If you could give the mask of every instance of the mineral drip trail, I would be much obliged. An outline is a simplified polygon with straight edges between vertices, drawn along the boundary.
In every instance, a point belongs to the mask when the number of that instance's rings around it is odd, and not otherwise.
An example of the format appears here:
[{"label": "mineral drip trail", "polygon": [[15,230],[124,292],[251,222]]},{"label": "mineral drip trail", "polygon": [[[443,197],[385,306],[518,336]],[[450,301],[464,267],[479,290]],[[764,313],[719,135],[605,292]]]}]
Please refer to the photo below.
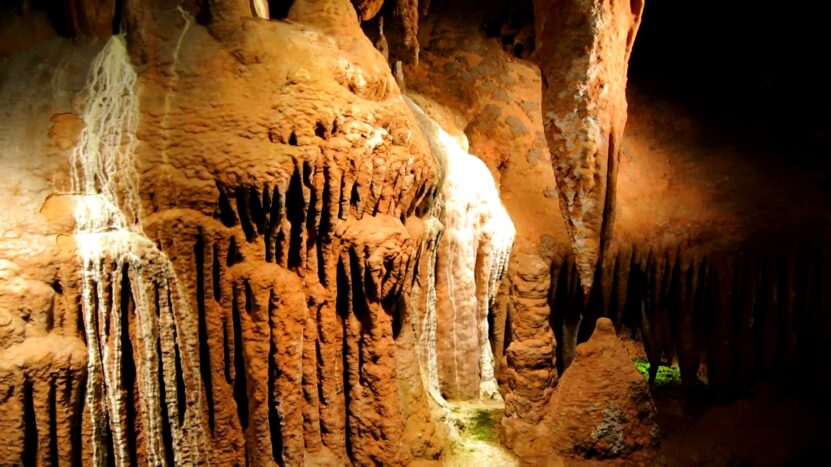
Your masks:
[{"label": "mineral drip trail", "polygon": [[[129,465],[136,449],[128,425],[128,414],[134,414],[143,430],[146,458],[138,461],[149,465],[192,464],[207,459],[207,420],[203,420],[200,388],[198,327],[170,261],[142,231],[138,179],[134,163],[138,117],[137,76],[130,62],[124,35],[112,36],[93,62],[86,85],[88,100],[83,115],[85,126],[71,155],[72,192],[77,196],[75,237],[81,266],[83,322],[88,349],[86,402],[91,430],[93,465]],[[122,372],[125,346],[135,358],[126,368],[134,367],[138,391],[137,402],[124,397],[133,389],[125,387]],[[165,453],[164,436],[168,424],[172,443],[172,460]],[[123,287],[129,287],[131,300],[121,300]],[[133,332],[124,332],[122,327],[134,325]],[[132,310],[120,309],[132,303]],[[135,402],[139,407],[127,407]]]},{"label": "mineral drip trail", "polygon": [[[437,300],[428,303],[427,316],[438,321],[434,345],[438,345],[438,350],[421,349],[423,356],[439,353],[439,361],[446,364],[438,369],[443,392],[452,398],[500,399],[494,371],[494,358],[489,340],[489,314],[508,264],[516,232],[514,224],[501,202],[498,189],[488,168],[479,158],[470,154],[434,120],[427,116],[419,106],[407,100],[432,148],[445,165],[445,176],[440,192],[441,201],[438,218],[444,228],[437,245],[435,275],[429,279],[435,283],[427,292],[433,294],[439,290]],[[478,355],[477,359],[471,362],[467,355]],[[470,329],[475,329],[474,338],[470,340]]]}]

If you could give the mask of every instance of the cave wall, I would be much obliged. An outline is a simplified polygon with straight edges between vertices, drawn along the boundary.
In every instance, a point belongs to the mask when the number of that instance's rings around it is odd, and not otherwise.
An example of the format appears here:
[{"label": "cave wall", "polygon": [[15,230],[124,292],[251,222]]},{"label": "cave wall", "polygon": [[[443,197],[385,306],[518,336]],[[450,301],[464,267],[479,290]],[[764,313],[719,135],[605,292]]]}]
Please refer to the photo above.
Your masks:
[{"label": "cave wall", "polygon": [[[407,89],[472,148],[499,178],[504,200],[518,231],[508,275],[493,311],[493,344],[506,403],[505,433],[535,418],[556,383],[546,369],[555,362],[561,374],[572,362],[577,344],[590,338],[597,316],[611,316],[619,332],[641,342],[654,370],[677,361],[688,394],[705,393],[722,401],[734,400],[765,380],[792,386],[797,374],[827,365],[827,289],[828,254],[822,243],[828,228],[822,164],[786,163],[808,147],[819,149],[810,159],[822,158],[822,132],[789,144],[767,145],[771,134],[788,140],[785,128],[754,127],[752,122],[765,121],[763,100],[744,112],[743,127],[758,128],[754,134],[732,125],[721,129],[685,100],[649,92],[671,82],[659,64],[677,42],[646,44],[655,74],[640,69],[628,97],[628,122],[625,136],[620,141],[615,218],[602,260],[589,270],[595,287],[584,289],[584,272],[560,214],[554,176],[537,158],[548,159],[548,146],[536,143],[532,128],[541,139],[545,106],[540,71],[532,66],[525,75],[522,67],[540,55],[516,53],[514,30],[494,26],[484,11],[453,5],[439,15],[427,15],[420,22],[421,66],[406,68]],[[686,55],[672,55],[671,61],[708,78],[714,87],[721,82],[705,62],[689,62]],[[549,266],[550,278],[526,272],[538,257]],[[694,49],[695,35],[672,31],[690,50]],[[709,89],[688,77],[687,86],[701,95]],[[548,290],[547,314],[537,298],[538,290]],[[629,53],[628,37],[621,32],[619,54]],[[823,380],[800,390],[811,392],[827,383]],[[535,319],[536,313],[546,314],[548,323]],[[809,128],[822,127],[822,121],[811,120]],[[678,19],[690,5],[678,7]],[[551,329],[557,343],[545,337]],[[511,420],[512,409],[522,414]]]},{"label": "cave wall", "polygon": [[[827,197],[813,168],[781,163],[792,146],[766,148],[726,139],[683,104],[647,92],[654,76],[640,67],[626,103],[626,66],[642,10],[643,2],[527,2],[518,5],[403,1],[177,2],[159,0],[132,4],[68,2],[8,6],[0,40],[4,211],[0,312],[0,458],[45,464],[115,459],[134,464],[211,460],[222,464],[377,463],[395,465],[440,458],[448,437],[443,396],[505,398],[502,439],[520,452],[523,436],[545,441],[552,433],[532,427],[542,420],[556,424],[558,382],[601,315],[610,317],[619,333],[636,337],[653,364],[678,362],[687,391],[706,381],[708,391],[724,401],[741,394],[761,379],[787,380],[804,369],[828,368],[831,337]],[[84,130],[85,77],[111,31],[126,31],[131,62],[138,75],[139,121],[135,159],[142,239],[138,263],[102,255],[91,300],[100,318],[84,316],[89,284],[79,260],[76,219],[70,214],[84,198],[72,190],[70,156]],[[480,215],[471,237],[453,238],[447,228],[470,220],[445,213],[448,165],[404,95],[449,136],[465,156],[479,158],[500,195],[516,235],[505,271],[506,250],[491,251],[488,201],[456,205]],[[474,297],[453,298],[450,281],[463,278]],[[147,292],[151,331],[143,329],[139,291]],[[148,402],[156,398],[159,427],[151,428]],[[485,238],[462,257],[453,256],[471,238]],[[92,375],[100,375],[101,394],[89,392]],[[92,407],[90,399],[107,395],[112,401]],[[818,371],[817,388],[827,385],[827,372]],[[462,371],[465,386],[447,382]],[[113,354],[119,363],[90,360]],[[144,354],[147,332],[155,346]],[[462,301],[467,314],[450,313]]]},{"label": "cave wall", "polygon": [[[55,94],[34,97],[46,120],[21,115],[11,135],[32,135],[19,146],[35,154],[19,191],[35,214],[45,202],[44,216],[34,215],[43,233],[43,254],[8,243],[9,285],[18,295],[3,294],[10,314],[4,321],[4,436],[12,436],[2,458],[41,462],[138,463],[300,464],[304,461],[405,464],[415,457],[436,458],[443,448],[443,432],[435,421],[419,376],[412,328],[405,312],[422,245],[421,218],[434,194],[440,169],[407,109],[382,57],[363,36],[348,2],[295,2],[291,23],[257,21],[231,3],[215,6],[210,29],[201,26],[189,11],[164,2],[137,5],[127,13],[130,53],[139,75],[140,112],[135,159],[141,197],[141,230],[152,243],[135,253],[144,258],[131,267],[105,251],[101,259],[104,272],[92,287],[105,292],[89,298],[102,318],[85,320],[86,290],[72,237],[74,205],[85,201],[70,193],[68,154],[79,136],[84,96],[81,80],[62,81],[63,73],[43,85]],[[70,41],[55,38],[40,49],[10,58],[8,102],[14,102],[28,88],[18,84],[40,59],[82,75],[102,42],[87,40],[86,55],[52,53],[52,48],[74,50]],[[89,327],[106,323],[124,328],[104,336],[89,357],[105,355],[101,363],[85,358]],[[93,408],[86,382],[100,371],[109,401]],[[44,298],[29,312],[19,311],[24,285]],[[165,285],[146,278],[168,261],[175,272]],[[158,363],[147,360],[142,347],[156,339]],[[3,160],[26,165],[26,158],[6,151]],[[138,290],[151,296],[147,316]],[[21,220],[16,231],[36,233]],[[121,371],[120,382],[107,379],[111,371]],[[23,260],[39,266],[25,274]],[[145,407],[157,403],[161,418]],[[50,131],[57,140],[42,141]]]}]

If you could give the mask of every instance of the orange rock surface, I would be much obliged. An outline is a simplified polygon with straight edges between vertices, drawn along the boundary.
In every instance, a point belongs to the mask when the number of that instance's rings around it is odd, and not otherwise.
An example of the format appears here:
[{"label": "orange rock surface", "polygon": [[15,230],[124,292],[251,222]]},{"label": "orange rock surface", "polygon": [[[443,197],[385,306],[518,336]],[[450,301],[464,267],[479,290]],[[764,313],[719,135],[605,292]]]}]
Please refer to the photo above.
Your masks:
[{"label": "orange rock surface", "polygon": [[[297,0],[290,2],[199,0],[8,2],[0,8],[0,338],[0,464],[167,465],[434,465],[452,461],[460,426],[452,407],[498,407],[504,399],[504,415],[495,419],[496,438],[526,465],[662,462],[648,383],[636,372],[614,333],[633,335],[629,344],[653,363],[679,366],[684,396],[701,392],[727,402],[765,378],[784,380],[801,368],[828,368],[831,336],[826,173],[790,160],[791,148],[771,147],[758,134],[751,145],[674,102],[661,100],[640,87],[627,90],[627,64],[644,7],[643,1],[541,0],[534,2],[438,2],[403,0]],[[669,434],[673,451],[685,445],[681,430]],[[829,371],[816,371],[816,388],[827,387]]]}]

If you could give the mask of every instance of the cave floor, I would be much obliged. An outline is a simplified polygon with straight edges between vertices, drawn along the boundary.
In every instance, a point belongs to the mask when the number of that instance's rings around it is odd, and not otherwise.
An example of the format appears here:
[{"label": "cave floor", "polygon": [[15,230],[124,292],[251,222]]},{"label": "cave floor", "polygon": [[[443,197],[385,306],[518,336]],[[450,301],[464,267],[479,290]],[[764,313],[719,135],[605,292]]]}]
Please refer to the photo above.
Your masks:
[{"label": "cave floor", "polygon": [[467,401],[448,401],[460,432],[460,437],[453,445],[448,457],[444,461],[443,465],[460,467],[465,466],[485,465],[502,467],[507,466],[519,466],[519,461],[508,449],[501,445],[498,439],[498,428],[504,413],[504,403],[500,401],[465,400]]},{"label": "cave floor", "polygon": [[668,465],[681,467],[701,465],[811,465],[807,461],[814,456],[827,452],[830,445],[831,430],[823,420],[827,412],[818,409],[816,404],[806,401],[768,385],[760,385],[753,394],[729,404],[722,405],[710,403],[693,404],[686,402],[680,394],[671,390],[653,392],[661,427],[664,433],[663,450]]}]

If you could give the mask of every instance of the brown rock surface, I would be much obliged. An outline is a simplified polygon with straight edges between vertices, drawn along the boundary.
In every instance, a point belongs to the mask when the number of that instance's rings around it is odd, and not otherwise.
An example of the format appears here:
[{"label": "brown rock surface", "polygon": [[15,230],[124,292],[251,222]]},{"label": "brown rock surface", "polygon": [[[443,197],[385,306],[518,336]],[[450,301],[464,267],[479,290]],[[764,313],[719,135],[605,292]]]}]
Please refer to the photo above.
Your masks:
[{"label": "brown rock surface", "polygon": [[[716,141],[696,116],[633,92],[624,143],[626,60],[643,2],[537,1],[538,68],[529,62],[531,18],[512,6],[466,2],[438,4],[410,1],[296,0],[286,21],[263,21],[288,2],[157,0],[124,3],[129,67],[99,67],[99,78],[125,87],[83,87],[93,60],[112,28],[111,1],[32,2],[6,3],[0,26],[0,295],[0,463],[187,464],[210,460],[219,464],[399,465],[446,460],[444,423],[453,420],[440,392],[457,397],[495,396],[494,368],[506,403],[501,437],[529,462],[605,458],[647,463],[649,433],[619,434],[641,414],[635,400],[644,394],[612,343],[605,321],[585,346],[601,313],[639,334],[651,362],[678,362],[687,391],[706,375],[711,393],[727,398],[765,376],[785,378],[798,368],[828,361],[829,323],[827,188],[811,183],[818,175],[748,146]],[[85,111],[99,104],[138,126],[108,144],[132,157],[111,160],[80,185],[73,149],[91,142],[89,129],[117,132],[130,126],[90,117]],[[441,148],[451,144],[476,164],[454,174]],[[406,77],[408,97],[446,133],[427,131],[401,94]],[[506,266],[507,238],[495,227],[516,226],[514,250]],[[63,4],[82,8],[63,18]],[[370,38],[385,20],[385,36]],[[495,21],[491,12],[514,11]],[[545,138],[555,151],[552,165]]]},{"label": "brown rock surface", "polygon": [[556,385],[555,351],[556,345],[549,321],[551,312],[548,303],[550,273],[547,265],[541,258],[529,255],[516,258],[516,268],[511,271],[511,288],[509,296],[508,315],[511,325],[511,337],[501,368],[500,380],[505,394],[505,416],[502,423],[505,444],[509,447],[522,443],[522,439],[533,426],[539,423],[545,413],[542,409],[549,400]]},{"label": "brown rock surface", "polygon": [[663,462],[660,450],[660,432],[655,417],[656,413],[647,384],[635,368],[617,336],[610,320],[601,317],[590,340],[578,346],[574,362],[562,376],[553,396],[544,409],[543,420],[523,437],[517,437],[513,448],[527,465],[545,465],[559,458],[568,465],[608,463],[612,464],[657,465]]},{"label": "brown rock surface", "polygon": [[598,0],[536,0],[534,4],[537,57],[543,77],[543,111],[545,132],[559,189],[560,204],[570,235],[583,289],[588,293],[593,283],[596,264],[612,239],[614,220],[616,180],[626,118],[626,83],[628,62],[643,10],[644,0],[616,0],[609,2]]},{"label": "brown rock surface", "polygon": [[[56,233],[66,236],[85,227],[60,213],[77,205],[75,197],[51,196],[35,229],[25,215],[9,231],[43,235],[44,253],[24,250],[6,234],[3,258],[12,258],[3,283],[21,293],[44,289],[29,310],[16,310],[21,295],[3,294],[3,385],[3,436],[23,433],[5,459],[101,460],[106,452],[118,462],[163,463],[209,461],[222,465],[319,462],[400,465],[415,457],[437,458],[444,444],[423,390],[411,385],[420,368],[412,333],[402,333],[400,297],[409,292],[421,247],[420,214],[432,196],[438,168],[400,96],[385,61],[360,31],[346,0],[330,2],[295,2],[291,23],[244,20],[249,11],[229,4],[217,9],[210,33],[185,12],[150,4],[132,10],[130,45],[133,58],[142,61],[136,154],[137,192],[115,190],[115,204],[142,220],[124,247],[138,257],[124,264],[100,240],[103,268],[91,283],[81,277],[74,241],[61,242],[62,255],[53,255]],[[83,99],[79,106],[47,107],[42,124],[28,116],[7,127],[8,135],[33,135],[23,142],[37,157],[18,159],[21,207],[37,214],[48,194],[67,190],[67,163],[77,127],[68,111],[81,112]],[[100,388],[81,396],[86,365],[83,338],[102,341],[91,368],[101,379]],[[25,74],[38,59],[59,60],[38,50],[16,58],[14,71]],[[57,421],[49,413],[50,386],[75,398],[60,407]],[[148,285],[150,317],[158,309],[161,321],[143,329],[145,303],[134,294]],[[115,331],[95,330],[87,310],[95,307]],[[50,427],[57,427],[59,439],[80,437],[51,455]],[[95,424],[80,421],[92,402],[98,415]],[[47,133],[51,110],[53,143],[44,150],[39,146]],[[81,83],[70,81],[55,92],[78,92]],[[86,318],[64,317],[65,311],[81,312]],[[118,436],[114,442],[99,434],[107,430]],[[3,162],[15,157],[4,144]],[[34,278],[22,268],[34,262]],[[141,194],[140,208],[131,204],[134,195]],[[106,296],[86,293],[98,287]],[[160,365],[145,357],[158,354]],[[44,353],[25,351],[35,345]]]},{"label": "brown rock surface", "polygon": [[[344,460],[361,463],[403,464],[414,454],[403,443],[404,413],[424,404],[422,393],[401,400],[397,386],[395,346],[392,317],[402,312],[393,304],[412,278],[416,240],[411,239],[401,220],[412,215],[429,193],[437,170],[418,133],[414,132],[383,58],[361,34],[348,2],[295,2],[288,17],[297,23],[247,23],[227,38],[245,63],[211,45],[196,27],[183,41],[180,62],[173,61],[177,90],[164,100],[147,99],[141,104],[152,124],[147,125],[145,192],[153,193],[147,223],[166,212],[179,222],[156,222],[155,235],[173,240],[180,238],[204,239],[205,333],[222,341],[222,317],[232,291],[221,291],[218,309],[211,303],[210,281],[222,285],[232,270],[240,285],[253,281],[268,264],[294,272],[303,282],[293,288],[306,290],[316,324],[309,323],[297,307],[276,307],[267,315],[290,316],[294,309],[300,313],[293,328],[278,327],[285,336],[276,342],[297,353],[254,365],[252,356],[269,352],[244,349],[235,372],[244,372],[245,383],[224,384],[222,346],[212,347],[209,356],[218,431],[221,420],[228,435],[218,439],[234,440],[240,423],[245,435],[222,452],[246,453],[250,461],[265,463],[274,458],[292,464],[301,462],[304,451],[314,452],[324,447]],[[162,73],[147,76],[148,96],[163,96],[171,81]],[[171,259],[183,271],[200,262],[193,243]],[[282,375],[292,392],[281,390],[277,376],[272,394],[261,382],[269,381],[269,374]],[[251,415],[240,417],[226,412],[231,400]],[[241,74],[224,79],[224,67],[240,67]],[[242,342],[254,340],[240,318]],[[221,265],[209,272],[211,250]],[[296,361],[293,374],[282,367]],[[433,454],[420,445],[416,454]],[[320,53],[339,45],[338,53]],[[218,77],[206,85],[205,74]],[[413,403],[414,408],[404,410],[402,403]],[[399,352],[414,352],[414,348],[403,347]]]}]

